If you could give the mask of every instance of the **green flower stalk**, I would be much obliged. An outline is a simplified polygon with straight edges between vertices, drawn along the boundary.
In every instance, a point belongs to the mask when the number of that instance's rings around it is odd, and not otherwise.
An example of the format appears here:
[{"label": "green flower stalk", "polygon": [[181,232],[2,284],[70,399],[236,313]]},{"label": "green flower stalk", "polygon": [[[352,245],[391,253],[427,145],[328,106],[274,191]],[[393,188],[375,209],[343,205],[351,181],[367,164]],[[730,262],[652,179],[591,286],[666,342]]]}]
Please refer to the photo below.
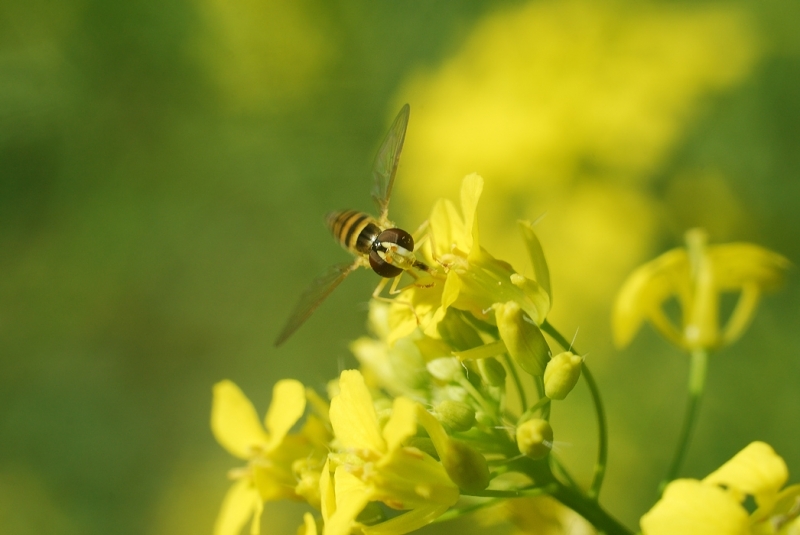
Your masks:
[{"label": "green flower stalk", "polygon": [[[671,250],[639,268],[627,279],[619,293],[614,308],[612,323],[615,340],[619,347],[628,345],[644,321],[649,321],[664,338],[690,355],[690,370],[688,382],[688,398],[684,420],[673,459],[661,488],[677,476],[689,445],[705,383],[708,357],[711,352],[731,344],[741,336],[753,318],[762,293],[776,289],[780,285],[790,264],[785,257],[754,244],[744,243],[708,245],[708,236],[702,229],[692,229],[686,233],[686,248]],[[738,292],[738,300],[727,321],[722,322],[719,314],[721,294]],[[665,302],[673,298],[678,301],[681,313],[678,325],[669,318],[663,308]]]}]

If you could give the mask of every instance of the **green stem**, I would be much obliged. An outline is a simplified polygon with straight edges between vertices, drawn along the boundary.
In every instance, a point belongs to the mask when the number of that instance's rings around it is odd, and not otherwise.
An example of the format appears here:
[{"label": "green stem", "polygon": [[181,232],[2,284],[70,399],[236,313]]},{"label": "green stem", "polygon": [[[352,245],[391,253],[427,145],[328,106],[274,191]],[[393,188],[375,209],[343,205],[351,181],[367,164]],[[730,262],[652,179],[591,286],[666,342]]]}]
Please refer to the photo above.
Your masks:
[{"label": "green stem", "polygon": [[531,407],[527,410],[519,417],[518,421],[518,425],[534,417],[537,411],[542,410],[551,403],[550,399],[546,397],[542,397]]},{"label": "green stem", "polygon": [[576,489],[580,489],[580,487],[566,468],[558,459],[556,455],[551,452],[548,458],[550,459],[551,467],[556,469],[556,470],[569,485],[570,486]]},{"label": "green stem", "polygon": [[[545,394],[543,376],[533,376],[533,380],[539,396],[540,401],[544,399],[548,399]],[[549,421],[550,417],[550,412],[551,404],[547,403],[542,408],[541,415],[542,419]]]},{"label": "green stem", "polygon": [[608,535],[631,535],[634,533],[602,508],[597,501],[582,494],[578,491],[569,487],[559,485],[556,491],[551,494],[551,496],[570,508],[590,522],[599,532]]},{"label": "green stem", "polygon": [[699,410],[699,406],[705,384],[708,359],[708,353],[703,349],[696,349],[691,351],[690,370],[688,384],[688,400],[685,415],[676,450],[666,476],[659,486],[661,492],[670,481],[676,478],[686,455]]},{"label": "green stem", "polygon": [[585,362],[582,365],[582,377],[585,379],[591,394],[595,408],[596,416],[598,423],[598,453],[591,485],[589,486],[588,494],[590,498],[597,499],[602,485],[607,465],[608,449],[608,439],[607,424],[603,405],[598,386],[588,368]]},{"label": "green stem", "polygon": [[503,357],[503,361],[508,369],[520,399],[522,413],[525,413],[528,408],[527,398],[524,391],[521,381],[517,372],[516,367],[506,353]]},{"label": "green stem", "polygon": [[468,492],[462,490],[461,495],[463,496],[497,498],[516,498],[537,496],[546,494],[551,496],[557,489],[557,485],[549,485],[544,487],[535,487],[511,490],[497,490],[487,489],[482,491]]},{"label": "green stem", "polygon": [[[607,422],[600,392],[597,384],[584,361],[582,368],[582,375],[586,381],[594,404],[598,428],[598,452],[592,480],[588,493],[590,498],[597,499],[603,482],[607,464],[608,450],[608,437]],[[571,350],[576,354],[580,353],[573,347],[561,333],[545,320],[540,328],[549,335],[566,350]]]},{"label": "green stem", "polygon": [[582,516],[589,522],[601,533],[608,535],[632,535],[632,532],[600,506],[598,501],[582,493],[579,489],[566,486],[558,481],[553,474],[546,460],[540,461],[534,461],[524,457],[516,464],[519,470],[528,475],[542,486],[552,489],[549,493],[552,497]]},{"label": "green stem", "polygon": [[459,517],[498,503],[502,501],[502,498],[495,498],[486,500],[463,507],[450,509],[440,516],[436,518],[433,523],[436,524],[454,519]]}]

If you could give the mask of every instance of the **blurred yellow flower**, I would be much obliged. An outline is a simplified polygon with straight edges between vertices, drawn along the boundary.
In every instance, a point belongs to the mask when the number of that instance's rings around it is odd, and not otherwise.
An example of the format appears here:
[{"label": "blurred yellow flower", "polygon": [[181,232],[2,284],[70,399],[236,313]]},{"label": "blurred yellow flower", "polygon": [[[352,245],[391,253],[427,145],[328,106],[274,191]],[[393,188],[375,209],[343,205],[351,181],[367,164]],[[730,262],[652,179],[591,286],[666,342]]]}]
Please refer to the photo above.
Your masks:
[{"label": "blurred yellow flower", "polygon": [[[418,404],[405,397],[395,397],[390,417],[382,429],[368,389],[360,372],[350,370],[342,372],[339,382],[340,393],[331,400],[330,417],[334,432],[336,453],[331,453],[321,476],[322,510],[325,522],[324,535],[348,535],[356,526],[366,534],[379,534],[392,535],[407,533],[428,524],[443,513],[459,499],[459,489],[450,479],[441,464],[419,449],[402,445],[406,440],[416,434]],[[371,501],[379,501],[393,508],[409,511],[386,521],[370,526],[359,524],[355,519]]]},{"label": "blurred yellow flower", "polygon": [[[767,443],[753,442],[717,470],[701,481],[686,479],[675,480],[666,487],[663,497],[641,520],[643,535],[673,535],[679,533],[683,535],[758,535],[775,534],[788,535],[798,528],[797,518],[800,513],[800,486],[796,485],[780,491],[788,476],[788,471],[784,462]],[[742,503],[747,496],[752,496],[759,508],[750,516]]]},{"label": "blurred yellow flower", "polygon": [[[716,4],[709,6],[576,0],[533,2],[500,9],[479,22],[456,53],[434,69],[421,70],[410,77],[399,98],[414,103],[417,114],[409,132],[398,190],[417,211],[409,217],[421,217],[432,201],[444,195],[460,177],[477,170],[494,184],[483,209],[487,223],[481,231],[514,266],[524,259],[509,228],[515,216],[549,214],[539,231],[548,246],[550,261],[564,299],[558,314],[569,312],[571,322],[590,323],[583,315],[595,314],[612,296],[611,290],[646,253],[661,225],[657,210],[659,201],[646,188],[674,149],[705,95],[734,86],[750,72],[759,52],[747,13],[731,5]],[[591,266],[592,277],[586,277],[586,266]]]},{"label": "blurred yellow flower", "polygon": [[[683,349],[713,349],[732,343],[743,333],[753,316],[762,293],[775,288],[781,283],[789,263],[783,256],[751,243],[708,245],[705,231],[695,229],[687,232],[687,249],[672,249],[633,272],[620,290],[614,306],[612,324],[615,340],[618,346],[626,346],[646,319],[668,340]],[[720,324],[719,309],[720,295],[726,292],[739,292],[739,297],[736,306],[724,326]],[[668,317],[663,307],[666,301],[676,298],[681,310],[680,326],[676,326]]]},{"label": "blurred yellow flower", "polygon": [[302,482],[310,477],[318,481],[329,433],[318,418],[310,414],[299,434],[289,434],[289,430],[299,421],[306,409],[306,388],[296,380],[281,380],[274,386],[272,402],[265,418],[266,430],[262,425],[252,404],[234,383],[226,380],[215,384],[210,427],[216,439],[229,453],[248,462],[247,467],[230,472],[236,481],[226,495],[214,529],[214,535],[236,535],[247,521],[252,517],[251,534],[259,534],[260,518],[264,501],[283,499],[309,499],[308,493],[302,492]]}]

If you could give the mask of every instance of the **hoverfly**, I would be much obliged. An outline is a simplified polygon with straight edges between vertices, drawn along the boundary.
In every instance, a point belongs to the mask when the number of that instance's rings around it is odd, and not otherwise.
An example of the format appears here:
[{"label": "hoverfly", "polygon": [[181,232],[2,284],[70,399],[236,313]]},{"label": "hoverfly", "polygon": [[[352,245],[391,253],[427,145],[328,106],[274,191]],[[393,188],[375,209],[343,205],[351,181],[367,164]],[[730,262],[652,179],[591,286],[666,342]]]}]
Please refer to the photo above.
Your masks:
[{"label": "hoverfly", "polygon": [[414,238],[406,231],[395,227],[388,219],[388,206],[394,180],[403,146],[410,110],[409,104],[405,104],[396,117],[377,154],[373,168],[374,183],[372,195],[380,216],[376,219],[366,213],[353,210],[342,210],[329,213],[326,217],[326,224],[339,244],[356,257],[353,262],[333,266],[314,281],[301,296],[283,329],[275,341],[275,346],[281,345],[305,322],[318,307],[347,276],[359,267],[368,267],[385,279],[372,296],[377,295],[389,279],[399,277],[406,271],[416,279],[413,269],[428,272],[432,271],[427,265],[417,259],[414,253]]}]

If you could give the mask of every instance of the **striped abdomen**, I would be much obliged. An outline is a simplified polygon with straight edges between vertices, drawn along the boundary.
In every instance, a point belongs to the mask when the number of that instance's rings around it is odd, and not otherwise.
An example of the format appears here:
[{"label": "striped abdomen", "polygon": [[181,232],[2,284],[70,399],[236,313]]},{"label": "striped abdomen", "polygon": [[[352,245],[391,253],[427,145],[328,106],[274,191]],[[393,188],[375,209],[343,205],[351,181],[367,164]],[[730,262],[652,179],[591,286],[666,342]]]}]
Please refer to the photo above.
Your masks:
[{"label": "striped abdomen", "polygon": [[369,254],[373,243],[381,231],[375,219],[365,213],[353,210],[343,210],[329,213],[326,217],[326,222],[336,240],[346,249],[354,253]]}]

